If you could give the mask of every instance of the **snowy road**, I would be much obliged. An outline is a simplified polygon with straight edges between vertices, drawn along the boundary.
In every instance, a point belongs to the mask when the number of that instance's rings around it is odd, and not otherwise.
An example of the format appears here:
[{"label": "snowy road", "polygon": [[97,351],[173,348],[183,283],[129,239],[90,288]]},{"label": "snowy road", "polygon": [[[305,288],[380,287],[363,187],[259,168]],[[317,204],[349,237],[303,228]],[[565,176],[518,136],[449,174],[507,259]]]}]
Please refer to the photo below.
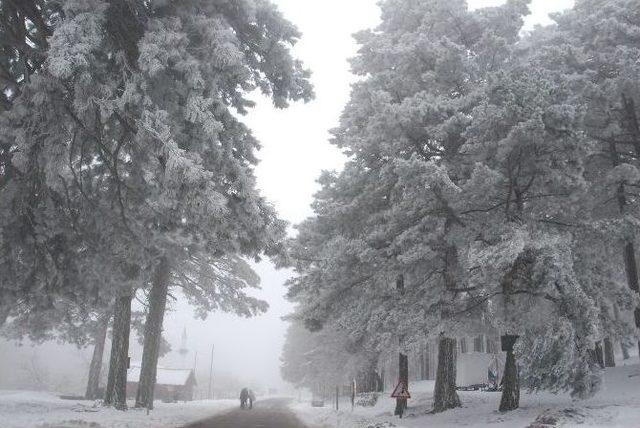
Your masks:
[{"label": "snowy road", "polygon": [[238,409],[192,424],[186,426],[183,428],[307,428],[295,415],[287,406],[288,399],[268,399],[256,402],[252,410],[244,410]]}]

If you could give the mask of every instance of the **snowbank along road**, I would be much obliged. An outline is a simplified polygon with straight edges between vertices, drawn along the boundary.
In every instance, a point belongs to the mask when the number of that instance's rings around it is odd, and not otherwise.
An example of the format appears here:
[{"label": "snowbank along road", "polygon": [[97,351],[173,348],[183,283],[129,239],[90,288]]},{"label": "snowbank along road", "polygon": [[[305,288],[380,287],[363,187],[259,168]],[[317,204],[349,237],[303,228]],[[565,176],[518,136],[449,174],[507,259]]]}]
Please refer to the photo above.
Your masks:
[{"label": "snowbank along road", "polygon": [[269,399],[262,401],[257,401],[251,410],[238,409],[219,415],[186,426],[183,428],[307,428],[294,414],[287,406],[289,399]]}]

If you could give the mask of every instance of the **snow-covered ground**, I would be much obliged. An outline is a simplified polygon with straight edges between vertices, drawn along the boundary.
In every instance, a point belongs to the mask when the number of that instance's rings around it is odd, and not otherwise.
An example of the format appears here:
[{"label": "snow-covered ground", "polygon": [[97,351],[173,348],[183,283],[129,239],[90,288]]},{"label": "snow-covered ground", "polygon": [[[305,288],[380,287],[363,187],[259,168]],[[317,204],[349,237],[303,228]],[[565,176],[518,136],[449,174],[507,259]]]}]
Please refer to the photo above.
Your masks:
[{"label": "snow-covered ground", "polygon": [[567,427],[587,426],[596,427],[640,427],[640,365],[632,365],[606,369],[604,388],[595,398],[587,400],[573,400],[566,394],[555,395],[550,393],[530,394],[523,392],[521,396],[521,408],[513,412],[501,413],[497,411],[501,393],[479,392],[459,392],[464,407],[439,414],[428,414],[432,404],[433,381],[415,382],[409,386],[413,399],[409,401],[409,407],[403,420],[393,416],[394,401],[385,393],[374,407],[367,408],[357,407],[353,412],[347,403],[341,403],[342,410],[337,413],[331,409],[331,402],[325,408],[312,408],[308,402],[297,402],[292,404],[292,408],[304,422],[310,426],[321,428],[377,428],[398,427],[413,428],[458,427],[462,426],[506,428],[517,427],[542,428],[558,426]]},{"label": "snow-covered ground", "polygon": [[62,400],[53,395],[46,393],[19,391],[0,391],[0,427],[7,428],[174,428],[229,410],[237,405],[237,400],[196,401],[185,403],[155,403],[155,408],[147,415],[146,410],[131,409],[125,412],[118,411],[111,408],[105,408],[91,401],[73,400]]}]

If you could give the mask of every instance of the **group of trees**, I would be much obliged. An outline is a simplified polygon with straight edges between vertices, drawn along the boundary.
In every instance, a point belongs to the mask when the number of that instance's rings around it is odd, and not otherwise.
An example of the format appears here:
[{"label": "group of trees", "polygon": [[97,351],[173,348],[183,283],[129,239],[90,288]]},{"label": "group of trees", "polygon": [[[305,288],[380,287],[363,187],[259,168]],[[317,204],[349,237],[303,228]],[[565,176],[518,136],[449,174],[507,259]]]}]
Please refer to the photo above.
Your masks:
[{"label": "group of trees", "polygon": [[[131,323],[139,327],[144,348],[136,406],[152,407],[157,362],[162,346],[162,323],[171,287],[178,287],[202,317],[216,308],[248,317],[266,310],[266,303],[246,295],[247,288],[257,286],[258,278],[244,259],[280,254],[286,227],[269,204],[257,193],[253,171],[259,144],[239,118],[255,105],[247,95],[257,90],[270,97],[277,108],[286,108],[289,102],[313,98],[308,71],[289,53],[300,34],[268,0],[1,0],[0,5],[0,319],[4,334],[41,340],[55,338],[81,345],[96,344],[86,395],[95,398],[108,326],[112,326],[109,373],[104,402],[126,409],[126,373]],[[146,306],[140,322],[132,322],[132,298],[142,297]]]},{"label": "group of trees", "polygon": [[297,275],[290,280],[288,297],[297,304],[283,358],[283,376],[300,385],[312,386],[331,375],[345,381],[396,353],[402,362],[411,346],[430,338],[439,342],[434,411],[441,411],[461,405],[456,390],[456,337],[468,334],[501,336],[509,349],[507,356],[500,411],[518,408],[520,382],[529,389],[568,390],[576,397],[587,397],[597,392],[603,370],[599,355],[603,345],[610,360],[613,343],[621,343],[625,354],[640,325],[636,239],[639,230],[640,144],[640,2],[636,0],[576,0],[574,8],[553,16],[554,24],[525,33],[521,30],[530,0],[507,0],[503,6],[469,10],[465,0],[386,0],[381,2],[382,22],[376,29],[356,34],[361,49],[352,61],[353,72],[359,76],[332,140],[349,158],[342,172],[323,174],[313,207],[316,215],[300,224],[283,263],[294,267]]}]

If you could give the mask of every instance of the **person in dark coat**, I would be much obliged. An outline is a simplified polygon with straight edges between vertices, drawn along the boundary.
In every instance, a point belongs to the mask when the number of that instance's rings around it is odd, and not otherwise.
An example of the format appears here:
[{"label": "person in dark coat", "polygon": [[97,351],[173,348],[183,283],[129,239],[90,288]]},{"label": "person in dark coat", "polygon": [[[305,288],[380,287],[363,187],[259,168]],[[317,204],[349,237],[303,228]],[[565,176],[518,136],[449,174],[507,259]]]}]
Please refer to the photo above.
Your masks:
[{"label": "person in dark coat", "polygon": [[240,396],[241,408],[243,408],[244,409],[247,405],[247,401],[249,398],[249,391],[246,387],[241,390]]}]

